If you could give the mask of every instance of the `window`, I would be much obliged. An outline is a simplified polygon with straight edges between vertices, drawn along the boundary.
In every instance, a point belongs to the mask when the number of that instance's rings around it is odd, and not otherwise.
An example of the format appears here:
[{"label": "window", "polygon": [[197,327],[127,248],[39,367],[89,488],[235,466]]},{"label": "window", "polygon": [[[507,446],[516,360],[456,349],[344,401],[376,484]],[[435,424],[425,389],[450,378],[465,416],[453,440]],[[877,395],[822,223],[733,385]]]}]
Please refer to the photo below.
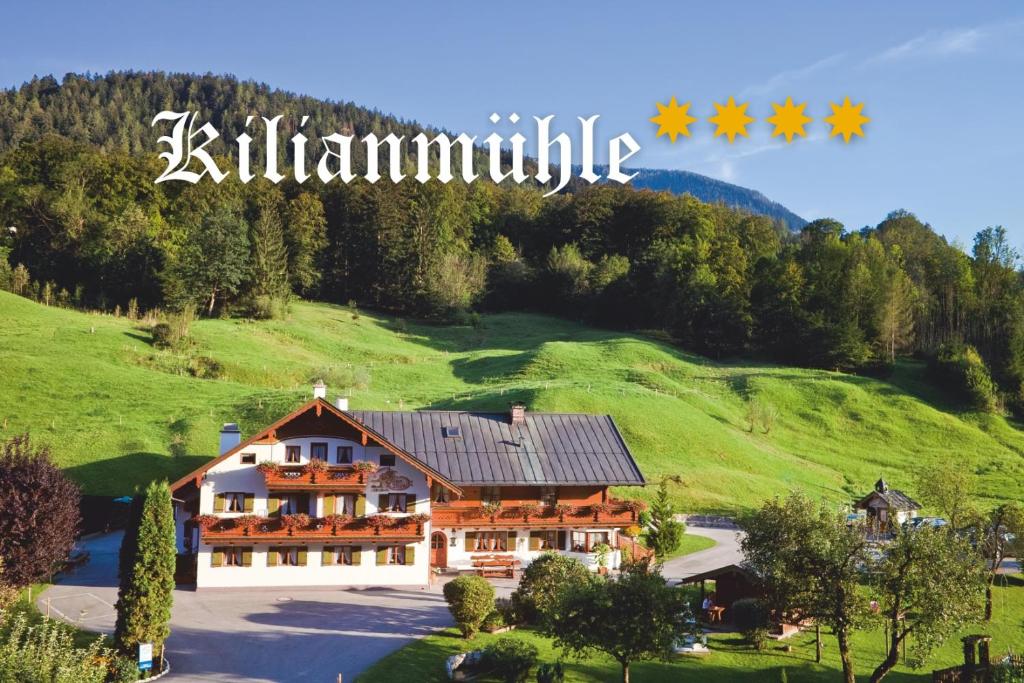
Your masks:
[{"label": "window", "polygon": [[280,514],[283,515],[303,513],[308,514],[309,510],[308,498],[303,494],[282,494],[280,497]]},{"label": "window", "polygon": [[406,549],[404,546],[390,546],[382,549],[386,551],[386,560],[385,564],[394,565],[405,565]]},{"label": "window", "polygon": [[541,540],[540,545],[540,550],[561,550],[558,544],[558,530],[545,530],[538,533]]},{"label": "window", "polygon": [[558,496],[558,491],[557,487],[550,486],[541,487],[540,500],[542,505],[553,506],[557,504]]},{"label": "window", "polygon": [[449,493],[448,489],[442,485],[434,481],[431,486],[431,501],[434,503],[441,503],[445,504],[450,502]]},{"label": "window", "polygon": [[224,566],[243,566],[244,563],[243,558],[243,552],[242,548],[236,547],[225,548],[224,557]]},{"label": "window", "polygon": [[340,495],[336,498],[335,511],[338,514],[350,515],[355,516],[355,506],[356,494],[343,494],[345,495]]},{"label": "window", "polygon": [[477,533],[475,551],[507,551],[507,532],[501,531],[486,531]]},{"label": "window", "polygon": [[393,493],[389,494],[380,494],[378,501],[378,507],[380,512],[407,512],[411,501],[414,505],[415,497],[402,493]]},{"label": "window", "polygon": [[384,467],[385,466],[391,467],[395,466],[396,462],[395,455],[391,453],[384,453],[380,455],[380,466]]},{"label": "window", "polygon": [[245,504],[245,494],[236,492],[224,493],[225,501],[224,512],[237,513],[244,512]]},{"label": "window", "polygon": [[298,548],[294,547],[281,547],[271,550],[277,555],[277,565],[282,566],[298,566]]},{"label": "window", "polygon": [[492,486],[481,488],[481,499],[482,503],[501,502],[500,487]]},{"label": "window", "polygon": [[353,461],[353,447],[349,446],[338,446],[336,450],[336,464],[351,464]]},{"label": "window", "polygon": [[571,548],[573,552],[587,552],[587,534],[583,532],[572,531]]},{"label": "window", "polygon": [[592,532],[588,534],[588,551],[598,545],[604,543],[602,544],[610,545],[609,532]]},{"label": "window", "polygon": [[335,549],[335,556],[334,558],[335,564],[349,566],[353,565],[353,546],[342,546]]},{"label": "window", "polygon": [[301,446],[286,446],[285,451],[285,463],[300,463]]},{"label": "window", "polygon": [[310,459],[321,460],[326,462],[328,458],[328,443],[311,443]]},{"label": "window", "polygon": [[443,436],[446,438],[461,438],[462,435],[460,426],[446,426],[442,428]]},{"label": "window", "polygon": [[241,453],[240,460],[241,464],[256,464],[256,453]]}]

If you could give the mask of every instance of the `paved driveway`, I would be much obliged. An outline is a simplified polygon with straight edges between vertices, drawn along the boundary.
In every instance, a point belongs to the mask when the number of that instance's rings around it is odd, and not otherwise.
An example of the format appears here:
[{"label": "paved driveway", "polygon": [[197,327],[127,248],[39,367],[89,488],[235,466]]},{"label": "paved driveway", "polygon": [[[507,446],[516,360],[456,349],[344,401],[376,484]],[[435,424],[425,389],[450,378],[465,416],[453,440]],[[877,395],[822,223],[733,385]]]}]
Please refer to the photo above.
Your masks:
[{"label": "paved driveway", "polygon": [[667,579],[682,579],[690,576],[733,564],[739,564],[742,560],[742,553],[740,547],[740,533],[730,529],[708,528],[687,525],[686,534],[701,535],[712,539],[717,542],[714,547],[670,560],[664,563],[663,574]]},{"label": "paved driveway", "polygon": [[[293,681],[333,683],[340,672],[348,683],[374,662],[411,641],[452,623],[442,596],[435,591],[374,589],[368,590],[251,589],[239,590],[175,591],[168,654],[173,671],[170,681]],[[117,562],[120,533],[85,540],[81,545],[91,553],[91,562],[71,575],[63,576],[38,599],[40,609],[91,630],[112,633],[115,617]]]}]

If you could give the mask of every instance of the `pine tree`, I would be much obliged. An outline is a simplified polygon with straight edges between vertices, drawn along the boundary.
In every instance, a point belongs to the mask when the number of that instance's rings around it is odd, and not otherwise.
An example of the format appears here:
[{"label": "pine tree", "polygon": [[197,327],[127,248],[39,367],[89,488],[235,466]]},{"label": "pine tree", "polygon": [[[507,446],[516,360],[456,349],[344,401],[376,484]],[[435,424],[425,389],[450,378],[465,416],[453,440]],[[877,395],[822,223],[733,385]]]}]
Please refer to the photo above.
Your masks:
[{"label": "pine tree", "polygon": [[272,317],[277,306],[287,300],[290,289],[288,277],[288,254],[285,247],[281,222],[275,209],[269,206],[264,206],[253,226],[252,233],[252,291],[255,311],[258,317]]},{"label": "pine tree", "polygon": [[682,541],[685,525],[675,520],[675,509],[669,498],[667,486],[669,479],[662,479],[654,501],[651,506],[650,515],[651,519],[649,528],[646,534],[647,545],[654,551],[657,558],[663,560],[678,548]]},{"label": "pine tree", "polygon": [[144,491],[136,532],[126,534],[121,556],[122,563],[130,563],[129,567],[122,565],[120,590],[116,608],[118,612],[115,644],[125,655],[134,656],[140,643],[152,643],[159,663],[163,656],[163,644],[170,632],[169,625],[173,597],[176,554],[176,540],[170,490],[165,482],[152,482]]},{"label": "pine tree", "polygon": [[881,311],[881,318],[879,325],[881,339],[890,362],[895,362],[896,352],[904,347],[912,341],[914,329],[914,317],[917,295],[912,281],[902,268],[896,267],[892,273]]}]

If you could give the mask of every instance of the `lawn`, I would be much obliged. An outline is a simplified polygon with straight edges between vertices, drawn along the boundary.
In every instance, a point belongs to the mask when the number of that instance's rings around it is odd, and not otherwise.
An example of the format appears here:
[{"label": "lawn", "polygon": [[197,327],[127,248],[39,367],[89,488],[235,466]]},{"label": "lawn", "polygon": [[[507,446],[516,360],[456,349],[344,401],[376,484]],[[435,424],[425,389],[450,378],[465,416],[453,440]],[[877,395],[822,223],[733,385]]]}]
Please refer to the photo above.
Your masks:
[{"label": "lawn", "polygon": [[682,537],[679,547],[675,551],[664,558],[666,560],[687,555],[711,548],[717,545],[715,541],[705,536],[686,533]]},{"label": "lawn", "polygon": [[[794,488],[842,503],[865,493],[880,475],[897,487],[910,489],[917,469],[947,458],[963,459],[976,471],[983,505],[1024,495],[1024,434],[1007,419],[964,411],[926,383],[922,363],[903,361],[888,381],[750,362],[718,363],[643,336],[591,328],[560,319],[530,314],[485,315],[481,327],[424,325],[327,304],[295,302],[287,320],[255,322],[237,319],[202,320],[193,325],[193,346],[184,353],[154,349],[145,326],[127,319],[46,307],[0,291],[0,438],[29,429],[34,439],[51,444],[55,458],[88,493],[122,495],[154,478],[181,476],[215,454],[220,423],[237,420],[247,435],[309,398],[312,380],[323,377],[332,396],[343,391],[356,409],[452,408],[502,410],[514,399],[525,400],[532,410],[611,413],[649,482],[671,473],[682,478],[671,494],[684,512],[735,512],[756,506],[762,499]],[[778,411],[771,429],[749,426],[749,404],[755,400]],[[221,366],[217,379],[202,379],[191,374],[200,356]],[[621,495],[650,495],[650,491],[623,490]]]},{"label": "lawn", "polygon": [[[633,683],[654,683],[684,681],[707,683],[778,683],[783,667],[791,683],[834,683],[842,679],[835,638],[823,635],[824,653],[822,664],[814,663],[814,638],[812,633],[802,633],[783,642],[793,648],[787,654],[774,642],[766,652],[755,652],[736,635],[725,634],[710,638],[711,654],[701,658],[688,657],[669,662],[644,662],[630,666]],[[481,648],[498,636],[481,634],[469,643],[462,640],[453,628],[415,642],[381,660],[357,679],[362,683],[415,680],[424,682],[445,680],[444,663],[448,656],[471,649]],[[1024,649],[1024,580],[1019,576],[1011,579],[1011,586],[996,588],[996,612],[993,622],[970,629],[964,633],[985,633],[992,636],[993,655]],[[950,639],[921,669],[914,670],[902,664],[884,680],[893,683],[924,683],[931,680],[931,670],[962,663],[960,640]],[[595,656],[582,661],[563,659],[566,670],[566,681],[583,682],[614,681],[620,678],[619,666],[607,657]],[[853,655],[859,678],[864,681],[883,656],[883,631],[858,632],[853,644]],[[554,662],[561,656],[548,639],[530,630],[517,630],[505,635],[534,643],[540,650],[540,662]]]}]

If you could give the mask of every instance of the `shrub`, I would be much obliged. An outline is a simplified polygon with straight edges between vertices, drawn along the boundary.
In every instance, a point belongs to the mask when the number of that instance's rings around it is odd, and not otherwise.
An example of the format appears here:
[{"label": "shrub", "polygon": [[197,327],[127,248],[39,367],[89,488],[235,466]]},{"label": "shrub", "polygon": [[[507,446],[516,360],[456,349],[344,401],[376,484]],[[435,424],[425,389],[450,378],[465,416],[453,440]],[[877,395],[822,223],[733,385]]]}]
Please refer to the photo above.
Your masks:
[{"label": "shrub", "polygon": [[0,680],[22,683],[50,683],[62,681],[73,681],[77,683],[103,683],[108,675],[106,661],[112,651],[102,647],[100,638],[86,648],[75,648],[72,629],[56,620],[46,620],[32,626],[24,612],[12,610],[0,624]]},{"label": "shrub", "polygon": [[544,553],[534,560],[524,570],[517,590],[512,595],[511,602],[518,623],[539,624],[544,621],[546,611],[554,607],[559,593],[567,586],[585,582],[591,579],[591,572],[578,560],[556,553]]},{"label": "shrub", "polygon": [[496,609],[494,609],[486,616],[481,624],[481,629],[488,632],[493,632],[499,629],[504,628],[507,624],[502,614]]},{"label": "shrub", "polygon": [[191,376],[202,379],[218,379],[222,377],[223,373],[223,365],[218,361],[207,356],[195,356],[189,360],[188,367],[188,371]]},{"label": "shrub", "polygon": [[961,344],[944,344],[930,363],[930,370],[939,381],[976,409],[987,412],[995,412],[998,406],[998,396],[996,386],[983,359],[973,346]]},{"label": "shrub", "polygon": [[544,663],[538,666],[536,674],[537,683],[563,683],[565,675],[561,662],[557,662],[553,664]]},{"label": "shrub", "polygon": [[764,649],[767,639],[769,620],[769,611],[763,602],[755,598],[745,598],[735,602],[731,609],[732,620],[736,627],[750,643],[760,650]]},{"label": "shrub", "polygon": [[483,578],[478,576],[462,575],[444,585],[443,592],[451,614],[464,638],[470,639],[475,635],[484,619],[494,608],[495,591],[493,587]]},{"label": "shrub", "polygon": [[521,683],[526,680],[530,670],[536,662],[539,653],[537,647],[532,644],[510,637],[502,637],[493,642],[484,649],[484,661],[495,668],[498,676],[507,683]]}]

